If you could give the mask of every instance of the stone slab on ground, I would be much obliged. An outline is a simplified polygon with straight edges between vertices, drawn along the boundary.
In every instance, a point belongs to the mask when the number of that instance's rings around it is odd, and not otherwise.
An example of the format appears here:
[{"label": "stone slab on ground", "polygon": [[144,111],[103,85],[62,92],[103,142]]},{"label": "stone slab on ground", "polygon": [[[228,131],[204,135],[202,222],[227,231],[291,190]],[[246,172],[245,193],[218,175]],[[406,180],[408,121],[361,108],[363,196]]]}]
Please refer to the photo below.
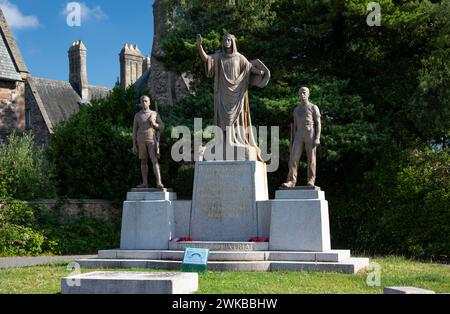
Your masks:
[{"label": "stone slab on ground", "polygon": [[384,287],[384,294],[435,294],[435,292],[430,290],[423,289],[414,287]]},{"label": "stone slab on ground", "polygon": [[61,293],[64,294],[189,294],[198,290],[198,273],[185,273],[167,272],[163,273],[155,272],[110,272],[94,272],[66,277],[61,280]]}]

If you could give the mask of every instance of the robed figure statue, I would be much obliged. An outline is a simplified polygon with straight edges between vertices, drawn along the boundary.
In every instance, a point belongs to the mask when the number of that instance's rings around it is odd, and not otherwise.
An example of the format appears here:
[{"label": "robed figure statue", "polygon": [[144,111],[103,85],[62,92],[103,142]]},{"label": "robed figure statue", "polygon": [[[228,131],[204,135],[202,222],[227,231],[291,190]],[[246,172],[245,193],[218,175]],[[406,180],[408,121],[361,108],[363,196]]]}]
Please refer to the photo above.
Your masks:
[{"label": "robed figure statue", "polygon": [[248,94],[248,87],[249,83],[255,86],[262,87],[266,86],[270,78],[270,72],[264,64],[260,61],[256,60],[249,62],[246,57],[239,53],[237,49],[236,40],[235,36],[228,34],[223,35],[222,50],[210,55],[205,54],[202,44],[202,37],[197,34],[197,44],[200,56],[206,67],[206,75],[210,78],[214,78],[214,125],[220,128],[222,132],[223,156],[223,160],[257,160],[262,161],[260,148],[258,148],[252,128]]}]

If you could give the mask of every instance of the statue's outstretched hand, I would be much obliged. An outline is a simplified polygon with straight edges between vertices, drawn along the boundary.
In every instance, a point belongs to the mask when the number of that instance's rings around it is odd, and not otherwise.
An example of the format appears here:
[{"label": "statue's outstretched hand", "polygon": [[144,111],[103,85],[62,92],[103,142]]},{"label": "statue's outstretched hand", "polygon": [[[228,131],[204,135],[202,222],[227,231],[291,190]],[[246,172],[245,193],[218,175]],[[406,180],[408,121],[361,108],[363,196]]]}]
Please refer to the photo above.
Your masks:
[{"label": "statue's outstretched hand", "polygon": [[197,46],[201,46],[203,42],[203,39],[201,35],[199,34],[197,34]]},{"label": "statue's outstretched hand", "polygon": [[320,140],[318,139],[316,139],[314,143],[314,144],[316,147],[320,145]]}]

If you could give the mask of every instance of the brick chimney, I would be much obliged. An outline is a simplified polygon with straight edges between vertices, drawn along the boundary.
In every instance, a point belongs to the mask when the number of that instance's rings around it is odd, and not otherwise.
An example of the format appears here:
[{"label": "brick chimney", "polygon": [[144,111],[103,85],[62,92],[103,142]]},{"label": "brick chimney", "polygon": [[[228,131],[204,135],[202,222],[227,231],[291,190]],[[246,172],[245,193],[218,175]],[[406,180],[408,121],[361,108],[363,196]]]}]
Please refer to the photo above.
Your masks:
[{"label": "brick chimney", "polygon": [[89,94],[87,74],[87,50],[85,46],[81,40],[73,42],[68,52],[69,60],[69,81],[73,87],[80,96],[84,101],[89,101]]},{"label": "brick chimney", "polygon": [[119,55],[120,59],[120,75],[121,87],[126,88],[134,83],[142,76],[143,72],[143,68],[144,58],[142,54],[137,45],[131,45],[125,44],[121,51]]}]

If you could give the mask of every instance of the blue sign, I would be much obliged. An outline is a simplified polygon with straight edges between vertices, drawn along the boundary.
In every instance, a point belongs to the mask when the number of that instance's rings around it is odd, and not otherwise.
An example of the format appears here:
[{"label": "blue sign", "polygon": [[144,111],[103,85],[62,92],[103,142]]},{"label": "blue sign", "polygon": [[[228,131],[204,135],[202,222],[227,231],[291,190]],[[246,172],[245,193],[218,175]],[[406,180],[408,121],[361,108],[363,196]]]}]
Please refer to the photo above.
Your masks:
[{"label": "blue sign", "polygon": [[209,249],[195,248],[186,248],[185,250],[182,267],[182,271],[187,272],[191,272],[206,271],[207,269],[208,257],[209,253]]}]

